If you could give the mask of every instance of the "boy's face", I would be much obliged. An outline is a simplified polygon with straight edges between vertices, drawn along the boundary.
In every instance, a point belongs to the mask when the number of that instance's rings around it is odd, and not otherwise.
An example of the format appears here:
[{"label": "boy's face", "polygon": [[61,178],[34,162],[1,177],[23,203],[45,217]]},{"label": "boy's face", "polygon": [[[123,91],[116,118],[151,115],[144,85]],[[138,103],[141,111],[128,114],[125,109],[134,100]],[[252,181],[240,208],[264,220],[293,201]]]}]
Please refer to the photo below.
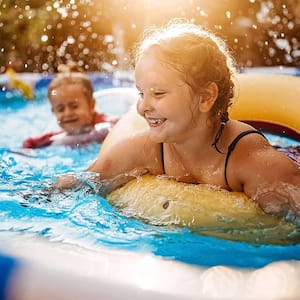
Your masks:
[{"label": "boy's face", "polygon": [[50,97],[50,101],[52,106],[52,110],[56,117],[58,123],[61,128],[69,134],[78,134],[83,133],[89,131],[93,127],[94,117],[94,109],[95,103],[94,99],[88,99],[83,90],[82,85],[78,84],[67,84],[58,87],[54,89],[51,93]]}]

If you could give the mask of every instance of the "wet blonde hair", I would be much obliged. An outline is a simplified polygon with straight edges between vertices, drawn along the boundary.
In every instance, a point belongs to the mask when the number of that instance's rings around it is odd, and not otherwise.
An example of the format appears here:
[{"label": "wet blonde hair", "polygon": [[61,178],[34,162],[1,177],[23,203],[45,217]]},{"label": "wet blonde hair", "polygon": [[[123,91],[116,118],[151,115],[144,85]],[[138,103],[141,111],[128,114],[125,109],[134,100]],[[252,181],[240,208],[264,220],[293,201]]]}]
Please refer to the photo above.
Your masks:
[{"label": "wet blonde hair", "polygon": [[206,85],[212,82],[216,83],[218,87],[218,96],[212,110],[212,114],[220,117],[222,121],[223,116],[227,117],[227,111],[233,97],[233,91],[234,85],[232,77],[235,72],[233,61],[225,44],[222,40],[210,32],[192,23],[182,20],[172,20],[166,26],[159,28],[151,28],[145,32],[141,40],[137,45],[134,59],[135,65],[142,55],[150,49],[157,48],[161,60],[181,73],[183,81],[189,85],[195,93],[201,94]]},{"label": "wet blonde hair", "polygon": [[76,63],[72,62],[71,62],[67,64],[62,64],[58,66],[58,73],[56,77],[51,81],[48,87],[48,98],[51,99],[52,91],[60,86],[72,84],[81,84],[83,88],[83,91],[87,98],[87,100],[89,100],[93,99],[93,93],[94,91],[92,83],[90,79],[89,78]]}]

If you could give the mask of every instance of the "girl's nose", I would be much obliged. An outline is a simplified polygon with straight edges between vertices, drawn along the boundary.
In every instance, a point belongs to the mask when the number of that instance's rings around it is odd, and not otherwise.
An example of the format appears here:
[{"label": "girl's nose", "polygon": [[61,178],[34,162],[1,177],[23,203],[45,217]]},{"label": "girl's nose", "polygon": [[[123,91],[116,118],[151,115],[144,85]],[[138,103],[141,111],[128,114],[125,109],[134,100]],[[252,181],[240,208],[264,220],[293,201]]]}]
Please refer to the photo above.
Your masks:
[{"label": "girl's nose", "polygon": [[139,113],[139,114],[144,115],[145,112],[151,110],[152,108],[152,99],[151,94],[147,94],[145,93],[139,97],[137,104],[137,109]]}]

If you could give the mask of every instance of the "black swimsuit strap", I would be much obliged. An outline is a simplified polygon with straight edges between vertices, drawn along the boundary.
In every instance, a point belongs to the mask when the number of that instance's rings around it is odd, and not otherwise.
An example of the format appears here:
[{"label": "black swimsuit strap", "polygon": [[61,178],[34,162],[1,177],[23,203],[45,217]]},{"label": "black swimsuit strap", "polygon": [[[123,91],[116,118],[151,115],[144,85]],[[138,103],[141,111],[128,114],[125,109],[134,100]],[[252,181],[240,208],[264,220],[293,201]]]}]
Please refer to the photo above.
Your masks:
[{"label": "black swimsuit strap", "polygon": [[[252,133],[261,135],[262,136],[265,138],[265,136],[260,132],[256,130],[249,130],[239,134],[231,143],[228,147],[228,148],[225,161],[224,174],[226,184],[229,190],[231,190],[227,177],[227,167],[230,156],[239,140],[245,136]],[[163,173],[165,173],[164,156],[164,147],[162,142],[161,145],[161,158]]]},{"label": "black swimsuit strap", "polygon": [[260,132],[256,130],[249,130],[241,133],[236,137],[228,147],[228,148],[225,161],[224,174],[225,179],[227,187],[231,191],[230,185],[229,185],[227,177],[227,167],[230,156],[239,140],[243,138],[245,136],[254,133],[258,134],[264,137],[265,139],[265,136]]},{"label": "black swimsuit strap", "polygon": [[162,163],[163,175],[165,172],[164,157],[164,147],[162,142],[161,144],[161,159]]}]

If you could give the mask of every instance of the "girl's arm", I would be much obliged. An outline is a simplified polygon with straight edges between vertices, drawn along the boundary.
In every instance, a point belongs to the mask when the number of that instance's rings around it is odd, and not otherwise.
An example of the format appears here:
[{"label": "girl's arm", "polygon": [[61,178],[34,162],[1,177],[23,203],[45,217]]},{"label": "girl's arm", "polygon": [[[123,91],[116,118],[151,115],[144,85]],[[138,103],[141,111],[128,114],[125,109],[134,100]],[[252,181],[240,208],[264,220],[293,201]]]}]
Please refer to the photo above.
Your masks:
[{"label": "girl's arm", "polygon": [[[293,161],[283,154],[277,151],[262,138],[253,137],[248,138],[240,141],[232,158],[233,159],[231,169],[236,168],[235,178],[239,177],[240,183],[245,193],[252,199],[267,213],[282,216],[300,216],[300,170]],[[233,175],[235,173],[231,171]]]}]

